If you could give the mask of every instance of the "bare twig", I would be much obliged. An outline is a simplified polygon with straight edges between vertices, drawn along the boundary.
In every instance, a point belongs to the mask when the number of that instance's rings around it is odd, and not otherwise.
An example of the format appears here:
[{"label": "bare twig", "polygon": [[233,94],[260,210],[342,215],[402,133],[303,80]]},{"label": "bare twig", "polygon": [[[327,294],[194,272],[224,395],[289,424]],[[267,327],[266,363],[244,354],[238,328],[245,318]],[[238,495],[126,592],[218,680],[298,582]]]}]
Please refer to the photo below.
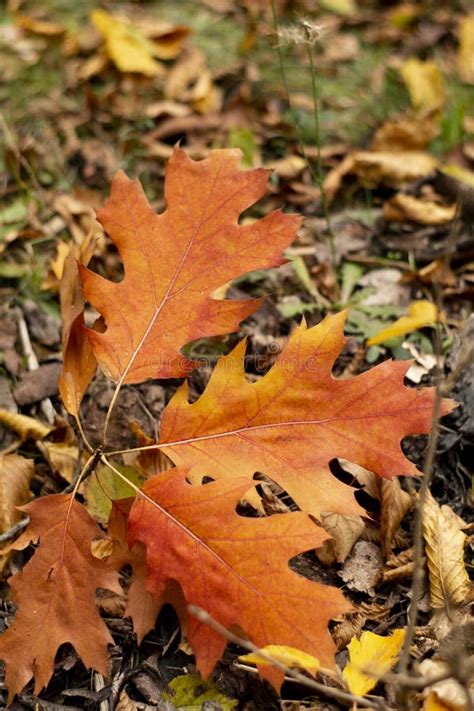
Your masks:
[{"label": "bare twig", "polygon": [[[437,362],[436,366],[435,383],[436,389],[433,407],[431,428],[423,471],[423,478],[418,497],[415,513],[414,542],[414,571],[411,589],[411,602],[408,612],[406,633],[398,667],[400,680],[407,676],[410,657],[410,648],[413,641],[418,617],[418,606],[422,591],[424,573],[423,558],[424,554],[423,533],[423,514],[434,466],[439,436],[439,421],[441,416],[442,400],[446,390],[443,380],[442,360],[441,324],[439,320],[436,325],[434,350]],[[443,262],[447,268],[449,265],[459,231],[461,222],[462,207],[459,202]],[[403,707],[407,707],[409,686],[400,681],[399,700]],[[434,282],[433,286],[436,305],[440,314],[442,310],[442,293],[438,283]]]},{"label": "bare twig", "polygon": [[228,630],[213,618],[203,609],[193,605],[187,605],[188,612],[199,620],[205,623],[215,631],[230,641],[256,654],[266,661],[285,673],[286,676],[302,685],[326,696],[368,708],[378,709],[388,711],[389,707],[381,701],[367,699],[336,688],[327,686],[323,684],[310,679],[302,673],[288,667],[250,642],[236,635]]},{"label": "bare twig", "polygon": [[[39,369],[39,363],[32,346],[26,322],[21,314],[18,318],[18,330],[23,352],[26,358],[28,370],[33,371]],[[50,398],[45,398],[40,402],[40,407],[47,421],[51,424],[54,422],[55,412]]]},{"label": "bare twig", "polygon": [[30,520],[28,516],[19,522],[15,524],[9,529],[1,534],[0,535],[0,543],[5,542],[15,537],[21,531],[28,526]]}]

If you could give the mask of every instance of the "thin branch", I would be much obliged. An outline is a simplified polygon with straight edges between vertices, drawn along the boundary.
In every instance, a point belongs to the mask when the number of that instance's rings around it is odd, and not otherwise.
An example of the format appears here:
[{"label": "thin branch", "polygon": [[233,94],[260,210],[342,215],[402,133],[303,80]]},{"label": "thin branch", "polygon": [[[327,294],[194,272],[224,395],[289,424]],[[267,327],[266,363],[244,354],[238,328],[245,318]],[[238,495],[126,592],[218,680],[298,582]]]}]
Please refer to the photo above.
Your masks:
[{"label": "thin branch", "polygon": [[[36,371],[39,367],[39,363],[32,346],[26,322],[23,316],[19,316],[18,321],[18,330],[23,352],[27,362],[28,371]],[[48,423],[52,424],[54,421],[55,412],[50,398],[44,398],[40,404],[41,409]]]},{"label": "thin branch", "polygon": [[30,519],[27,515],[27,517],[23,519],[19,522],[15,524],[9,529],[1,534],[0,535],[0,543],[5,542],[15,537],[21,531],[28,526]]},{"label": "thin branch", "polygon": [[346,702],[355,703],[366,708],[383,709],[389,708],[384,704],[364,698],[336,688],[327,686],[323,684],[310,679],[302,673],[288,667],[250,642],[236,635],[228,630],[213,618],[203,609],[193,605],[188,605],[187,610],[192,615],[228,640],[256,654],[280,670],[284,672],[287,677],[321,694]]},{"label": "thin branch", "polygon": [[441,414],[442,397],[441,386],[441,328],[439,322],[436,326],[435,341],[435,351],[437,360],[435,397],[433,407],[431,428],[428,447],[426,453],[423,471],[423,478],[418,497],[415,513],[414,542],[414,571],[411,589],[411,601],[408,613],[406,633],[402,650],[400,656],[399,668],[400,674],[406,676],[409,665],[410,655],[410,648],[414,637],[418,616],[418,606],[422,592],[424,576],[423,558],[424,554],[423,531],[423,514],[433,470],[439,436],[439,430],[438,425]]},{"label": "thin branch", "polygon": [[[411,602],[408,612],[406,633],[398,667],[398,671],[402,677],[407,675],[410,657],[410,648],[414,638],[418,615],[418,606],[422,591],[424,573],[423,558],[424,554],[423,531],[423,517],[425,504],[433,471],[439,436],[439,422],[441,415],[441,409],[445,386],[442,369],[441,322],[437,321],[435,334],[436,378],[435,383],[436,387],[429,441],[423,471],[424,475],[420,489],[415,512],[414,543],[414,572],[411,589]],[[455,242],[461,225],[462,206],[459,200],[443,262],[445,266],[449,266]],[[436,305],[440,314],[442,309],[442,293],[438,284],[434,281],[433,286]],[[402,685],[398,700],[406,707],[408,700],[408,686]]]}]

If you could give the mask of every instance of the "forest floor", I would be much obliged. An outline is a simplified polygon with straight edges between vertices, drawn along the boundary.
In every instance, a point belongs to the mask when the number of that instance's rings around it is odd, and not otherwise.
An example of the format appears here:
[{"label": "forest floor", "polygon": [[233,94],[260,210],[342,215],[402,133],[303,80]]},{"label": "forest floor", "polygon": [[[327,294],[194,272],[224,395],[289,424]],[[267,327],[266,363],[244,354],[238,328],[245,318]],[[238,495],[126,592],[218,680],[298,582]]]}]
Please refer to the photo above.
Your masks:
[{"label": "forest floor", "polygon": [[[333,371],[337,377],[350,378],[389,358],[414,361],[405,381],[411,387],[435,384],[437,371],[460,406],[442,420],[429,490],[442,511],[449,509],[466,538],[464,567],[472,550],[472,459],[474,439],[473,299],[474,281],[474,18],[463,0],[448,3],[323,0],[315,12],[312,0],[275,1],[276,22],[270,0],[170,0],[142,2],[9,0],[0,11],[0,142],[4,149],[0,159],[0,411],[23,414],[56,427],[44,442],[17,428],[0,428],[0,454],[17,453],[35,464],[26,499],[0,493],[0,534],[7,534],[20,515],[12,507],[33,497],[62,492],[71,483],[81,454],[57,391],[62,349],[59,286],[67,252],[92,233],[98,245],[89,267],[116,282],[124,276],[120,256],[95,219],[118,168],[140,180],[155,211],[164,210],[164,170],[177,142],[196,161],[217,148],[241,148],[244,168],[272,167],[268,195],[244,215],[249,222],[277,208],[306,217],[296,242],[285,252],[288,262],[278,269],[251,273],[227,285],[226,297],[266,296],[263,306],[242,324],[240,334],[199,340],[185,347],[185,355],[206,360],[206,366],[190,376],[192,399],[202,394],[216,360],[247,334],[247,371],[254,380],[262,376],[303,316],[311,327],[327,315],[347,308],[346,343]],[[97,602],[114,638],[112,683],[85,669],[71,646],[59,650],[53,679],[37,698],[29,684],[12,708],[231,709],[339,709],[348,705],[287,680],[280,696],[237,658],[240,650],[230,644],[208,687],[195,681],[193,657],[171,608],[162,611],[155,627],[138,647],[121,597],[103,594]],[[356,533],[334,533],[341,548],[322,559],[312,552],[298,559],[298,572],[342,588],[356,611],[331,625],[340,670],[348,660],[348,642],[363,629],[383,635],[406,625],[414,565],[414,510],[419,480],[401,477],[397,501],[405,501],[403,515],[387,541],[388,502],[378,490],[369,492],[363,474],[349,462],[333,460],[332,473],[355,487],[370,516]],[[110,424],[109,445],[120,450],[137,442],[129,423],[137,421],[149,437],[156,437],[160,415],[179,385],[179,380],[160,380],[123,388]],[[430,575],[427,569],[412,650],[417,663],[446,664],[446,637],[469,637],[472,595],[443,618],[430,605]],[[82,405],[84,429],[94,444],[113,394],[111,383],[100,375]],[[461,685],[417,695],[416,709],[470,709]],[[7,580],[24,564],[26,552],[3,553],[0,628],[12,624],[13,610]],[[403,441],[404,452],[422,471],[428,437],[423,434]],[[127,23],[134,39],[114,50],[114,16]],[[188,695],[162,695],[172,680],[186,675],[192,688]],[[397,705],[389,682],[370,692],[393,709]],[[404,326],[398,320],[421,304],[421,317]],[[148,71],[135,71],[130,46]],[[472,652],[472,645],[455,654],[466,660]]]}]

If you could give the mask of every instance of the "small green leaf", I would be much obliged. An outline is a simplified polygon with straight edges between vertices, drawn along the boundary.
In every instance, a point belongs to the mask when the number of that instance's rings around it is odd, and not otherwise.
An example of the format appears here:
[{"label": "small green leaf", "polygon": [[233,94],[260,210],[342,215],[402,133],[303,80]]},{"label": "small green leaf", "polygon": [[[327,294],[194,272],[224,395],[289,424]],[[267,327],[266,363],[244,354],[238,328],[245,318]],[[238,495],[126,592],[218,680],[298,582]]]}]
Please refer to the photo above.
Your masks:
[{"label": "small green leaf", "polygon": [[[89,478],[86,482],[85,487],[86,506],[90,514],[97,520],[104,523],[107,522],[112,506],[112,501],[133,497],[136,492],[131,486],[129,486],[110,469],[104,465],[100,465],[97,469]],[[139,487],[143,485],[145,477],[132,467],[114,463],[114,465],[129,481]]]},{"label": "small green leaf", "polygon": [[231,711],[236,708],[238,702],[224,695],[215,685],[208,681],[203,681],[199,674],[190,674],[176,677],[168,684],[168,691],[163,692],[163,698],[172,702],[179,711],[201,711],[205,702],[210,701],[218,703],[221,707],[223,711]]}]

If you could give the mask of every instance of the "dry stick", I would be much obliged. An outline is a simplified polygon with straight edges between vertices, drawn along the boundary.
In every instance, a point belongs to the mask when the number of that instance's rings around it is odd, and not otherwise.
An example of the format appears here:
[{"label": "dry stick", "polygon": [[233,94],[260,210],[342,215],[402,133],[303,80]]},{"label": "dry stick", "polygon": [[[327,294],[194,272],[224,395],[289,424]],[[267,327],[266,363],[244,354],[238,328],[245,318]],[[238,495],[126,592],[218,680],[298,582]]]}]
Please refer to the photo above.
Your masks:
[{"label": "dry stick", "polygon": [[303,23],[303,29],[305,33],[310,66],[314,118],[315,124],[315,140],[317,152],[317,168],[315,172],[306,151],[297,116],[294,110],[286,74],[284,59],[279,39],[279,28],[275,0],[271,0],[271,4],[277,52],[279,60],[279,67],[285,92],[289,110],[296,133],[301,153],[308,167],[312,178],[319,188],[324,217],[330,245],[332,264],[334,271],[336,266],[335,238],[330,219],[327,199],[325,191],[322,171],[321,144],[319,114],[319,99],[316,84],[316,77],[313,53],[307,26]]},{"label": "dry stick", "polygon": [[[439,436],[439,423],[442,401],[445,391],[443,384],[441,359],[442,355],[441,332],[441,325],[438,320],[435,335],[436,375],[436,387],[429,441],[423,471],[423,478],[419,493],[415,514],[414,543],[414,572],[411,589],[411,602],[408,612],[406,633],[398,667],[400,674],[406,676],[409,665],[410,649],[415,633],[418,615],[418,604],[421,596],[424,576],[423,557],[424,553],[423,536],[423,513],[433,470]],[[449,266],[452,248],[457,236],[460,225],[462,210],[462,205],[459,201],[444,260],[445,265]],[[399,701],[406,707],[408,699],[409,687],[402,682]],[[441,311],[442,295],[438,285],[433,281],[436,305],[440,314]]]},{"label": "dry stick", "polygon": [[[27,361],[27,366],[29,371],[33,371],[39,369],[39,363],[32,346],[26,322],[22,315],[18,317],[18,330],[22,346],[23,352]],[[44,398],[40,404],[41,409],[48,423],[53,424],[55,412],[50,398]]]},{"label": "dry stick", "polygon": [[[414,541],[414,571],[411,589],[411,602],[408,612],[406,633],[402,650],[400,655],[399,670],[401,674],[406,676],[409,664],[410,654],[410,648],[414,637],[418,614],[418,604],[421,597],[424,577],[424,567],[422,561],[424,555],[423,534],[423,514],[434,464],[439,434],[438,425],[441,413],[442,396],[441,389],[441,343],[440,324],[436,324],[435,349],[437,360],[436,385],[435,398],[433,408],[431,428],[423,471],[423,478],[418,497],[415,514]],[[402,685],[400,700],[404,705],[407,701],[407,687]]]},{"label": "dry stick", "polygon": [[343,701],[348,702],[369,708],[380,709],[388,709],[388,707],[379,702],[370,700],[333,687],[329,687],[321,683],[312,680],[303,674],[288,667],[255,645],[231,632],[213,618],[205,611],[201,608],[193,605],[188,605],[187,610],[192,615],[228,640],[254,653],[274,666],[285,673],[285,675],[312,690],[330,697]]},{"label": "dry stick", "polygon": [[0,535],[0,543],[5,542],[13,538],[29,524],[30,519],[27,515],[27,517],[23,519],[19,522],[15,524],[9,529],[1,534]]}]

